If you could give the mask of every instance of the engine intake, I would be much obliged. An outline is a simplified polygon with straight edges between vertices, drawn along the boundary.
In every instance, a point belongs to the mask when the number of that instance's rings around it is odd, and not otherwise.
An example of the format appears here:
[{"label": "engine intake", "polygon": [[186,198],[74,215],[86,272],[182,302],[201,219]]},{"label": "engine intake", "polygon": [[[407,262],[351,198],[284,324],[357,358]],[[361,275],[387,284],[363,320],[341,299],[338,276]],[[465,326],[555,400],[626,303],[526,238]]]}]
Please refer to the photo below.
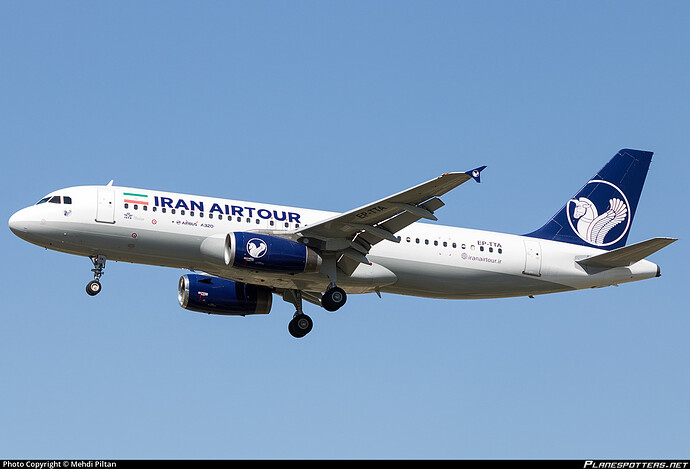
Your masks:
[{"label": "engine intake", "polygon": [[202,313],[225,315],[240,315],[269,314],[272,304],[272,294],[269,288],[234,281],[217,277],[195,274],[188,274],[181,276],[178,286],[178,300],[182,308]]}]

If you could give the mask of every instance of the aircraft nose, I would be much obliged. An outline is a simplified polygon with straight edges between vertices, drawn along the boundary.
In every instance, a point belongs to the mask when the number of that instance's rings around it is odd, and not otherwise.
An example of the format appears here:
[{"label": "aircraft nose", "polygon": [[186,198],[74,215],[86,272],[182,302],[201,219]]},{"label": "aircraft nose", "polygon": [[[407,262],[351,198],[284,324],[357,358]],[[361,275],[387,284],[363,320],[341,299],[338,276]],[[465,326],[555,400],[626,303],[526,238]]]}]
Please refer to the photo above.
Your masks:
[{"label": "aircraft nose", "polygon": [[28,232],[28,218],[26,215],[26,209],[22,209],[12,215],[9,220],[8,223],[10,230],[16,235],[20,237],[24,233]]}]

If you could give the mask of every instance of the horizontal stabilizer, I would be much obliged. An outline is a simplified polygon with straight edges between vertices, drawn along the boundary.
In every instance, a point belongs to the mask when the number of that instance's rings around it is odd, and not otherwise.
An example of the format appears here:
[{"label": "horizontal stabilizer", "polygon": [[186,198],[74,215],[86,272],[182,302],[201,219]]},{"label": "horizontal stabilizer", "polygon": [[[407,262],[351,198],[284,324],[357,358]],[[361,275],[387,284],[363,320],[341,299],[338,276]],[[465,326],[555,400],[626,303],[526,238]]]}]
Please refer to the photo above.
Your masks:
[{"label": "horizontal stabilizer", "polygon": [[590,257],[577,261],[580,265],[594,267],[606,268],[627,267],[647,257],[657,251],[678,240],[674,238],[654,238],[649,240],[613,250],[602,254]]}]

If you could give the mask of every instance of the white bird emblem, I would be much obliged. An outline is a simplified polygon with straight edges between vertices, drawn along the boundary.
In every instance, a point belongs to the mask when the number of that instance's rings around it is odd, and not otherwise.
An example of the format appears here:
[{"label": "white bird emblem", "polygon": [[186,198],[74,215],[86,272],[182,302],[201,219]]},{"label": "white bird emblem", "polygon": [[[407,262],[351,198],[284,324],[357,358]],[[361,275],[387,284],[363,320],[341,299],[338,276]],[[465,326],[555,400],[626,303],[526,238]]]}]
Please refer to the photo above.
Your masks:
[{"label": "white bird emblem", "polygon": [[577,225],[577,231],[579,236],[585,241],[594,245],[603,245],[606,236],[612,228],[624,221],[627,216],[627,206],[623,201],[617,198],[613,198],[609,200],[609,209],[604,213],[599,215],[596,206],[587,198],[582,197],[577,200],[571,200],[575,205],[573,217],[578,220]]},{"label": "white bird emblem", "polygon": [[251,239],[247,244],[247,251],[250,256],[254,258],[259,258],[264,255],[267,248],[266,243],[261,240],[257,239]]}]

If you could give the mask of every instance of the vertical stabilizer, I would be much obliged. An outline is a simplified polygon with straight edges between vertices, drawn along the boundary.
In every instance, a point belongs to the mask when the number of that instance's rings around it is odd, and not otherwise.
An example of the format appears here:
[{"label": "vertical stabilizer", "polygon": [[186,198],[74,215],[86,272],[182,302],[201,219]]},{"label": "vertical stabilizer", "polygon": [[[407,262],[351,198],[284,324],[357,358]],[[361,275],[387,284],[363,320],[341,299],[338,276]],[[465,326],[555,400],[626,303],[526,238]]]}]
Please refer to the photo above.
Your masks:
[{"label": "vertical stabilizer", "polygon": [[610,250],[625,246],[652,157],[652,152],[638,150],[622,149],[572,198],[541,228],[524,236],[558,241]]}]

